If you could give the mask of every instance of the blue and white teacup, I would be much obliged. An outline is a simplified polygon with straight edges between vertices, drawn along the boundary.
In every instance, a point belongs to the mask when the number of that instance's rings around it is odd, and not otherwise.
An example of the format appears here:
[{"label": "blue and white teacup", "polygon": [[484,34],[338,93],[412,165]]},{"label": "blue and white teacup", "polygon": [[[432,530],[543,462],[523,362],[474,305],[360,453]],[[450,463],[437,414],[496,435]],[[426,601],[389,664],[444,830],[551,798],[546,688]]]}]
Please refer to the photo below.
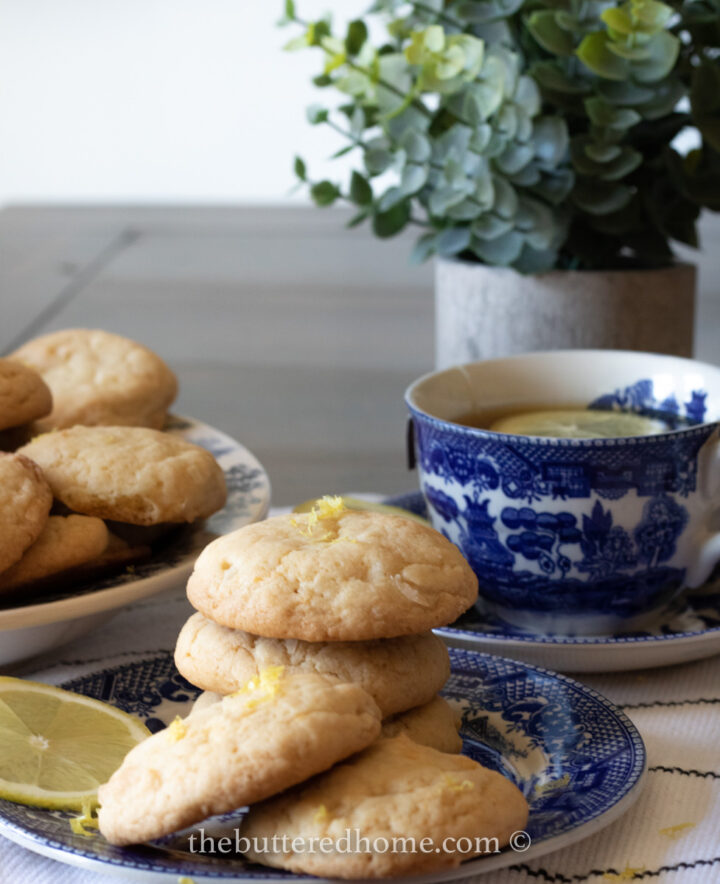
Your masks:
[{"label": "blue and white teacup", "polygon": [[[458,545],[479,577],[481,604],[508,623],[537,633],[603,634],[636,629],[651,622],[686,587],[697,587],[706,582],[720,558],[720,368],[690,360],[638,352],[574,350],[524,355],[454,367],[419,378],[405,393],[411,414],[422,489],[433,526]],[[567,408],[569,403],[662,417],[672,429],[657,435],[600,439],[567,439],[510,435],[453,423],[461,416],[478,411]]]}]

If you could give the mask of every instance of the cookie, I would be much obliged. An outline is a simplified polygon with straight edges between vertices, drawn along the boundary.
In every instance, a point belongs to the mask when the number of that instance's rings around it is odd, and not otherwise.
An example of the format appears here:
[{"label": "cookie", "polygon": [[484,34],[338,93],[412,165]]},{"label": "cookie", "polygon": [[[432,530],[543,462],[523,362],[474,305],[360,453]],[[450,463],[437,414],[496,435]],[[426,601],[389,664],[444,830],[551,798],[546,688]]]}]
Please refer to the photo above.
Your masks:
[{"label": "cookie", "polygon": [[395,515],[345,510],[340,503],[312,513],[280,515],[245,527],[215,540],[200,554],[187,586],[188,599],[197,610],[221,625],[268,637],[301,639],[310,642],[371,640],[419,633],[452,622],[477,599],[477,579],[460,552],[448,539],[430,527]]},{"label": "cookie", "polygon": [[448,652],[442,640],[429,631],[420,635],[358,642],[309,642],[292,639],[262,638],[249,633],[220,626],[196,612],[184,625],[178,637],[175,653],[175,665],[186,679],[204,690],[225,694],[231,693],[267,666],[282,665],[289,671],[305,671],[333,675],[343,680],[357,683],[373,696],[384,717],[426,703],[443,687],[451,672]]},{"label": "cookie", "polygon": [[[250,808],[240,834],[249,841],[248,857],[265,865],[328,878],[374,878],[425,873],[456,866],[473,855],[494,850],[495,843],[476,839],[497,839],[497,847],[506,845],[511,834],[525,826],[528,814],[527,802],[520,791],[506,778],[461,755],[442,753],[402,737],[379,740],[365,751],[295,789]],[[315,851],[308,850],[309,838],[315,838]],[[292,839],[305,839],[294,848]]]},{"label": "cookie", "polygon": [[50,516],[38,538],[26,551],[20,560],[14,565],[0,574],[0,593],[68,570],[95,559],[104,552],[108,544],[108,531],[103,521],[96,518],[77,515],[69,516]]},{"label": "cookie", "polygon": [[266,670],[242,690],[183,720],[178,719],[168,728],[148,738],[130,751],[110,780],[98,789],[100,832],[113,844],[124,845],[160,837],[213,815],[226,812],[269,797],[324,770],[370,744],[380,732],[380,712],[371,697],[358,686],[313,673],[284,673],[279,666]]},{"label": "cookie", "polygon": [[52,502],[52,493],[41,469],[29,459],[18,454],[0,453],[0,572],[4,571],[21,559],[24,553],[39,537],[47,521]]},{"label": "cookie", "polygon": [[393,737],[404,735],[417,743],[428,746],[445,753],[459,753],[462,749],[462,739],[459,733],[461,717],[446,700],[438,695],[425,704],[385,719],[382,724],[382,737]]},{"label": "cookie", "polygon": [[38,432],[70,427],[76,425],[141,426],[159,429],[163,426],[168,408],[177,395],[177,378],[160,357],[147,348],[125,337],[100,330],[70,329],[51,333],[30,341],[14,352],[12,358],[23,363],[41,375],[52,392],[52,412],[35,424]]},{"label": "cookie", "polygon": [[193,704],[190,711],[187,716],[188,718],[222,701],[224,697],[222,694],[209,691],[203,691],[197,698]]},{"label": "cookie", "polygon": [[47,414],[51,411],[52,401],[50,390],[37,372],[16,361],[0,358],[0,430],[19,427]]},{"label": "cookie", "polygon": [[56,498],[74,512],[137,525],[150,525],[166,522],[191,522],[208,516],[224,505],[226,493],[223,471],[209,452],[176,436],[155,430],[135,427],[77,427],[38,436],[19,451],[41,466]]}]

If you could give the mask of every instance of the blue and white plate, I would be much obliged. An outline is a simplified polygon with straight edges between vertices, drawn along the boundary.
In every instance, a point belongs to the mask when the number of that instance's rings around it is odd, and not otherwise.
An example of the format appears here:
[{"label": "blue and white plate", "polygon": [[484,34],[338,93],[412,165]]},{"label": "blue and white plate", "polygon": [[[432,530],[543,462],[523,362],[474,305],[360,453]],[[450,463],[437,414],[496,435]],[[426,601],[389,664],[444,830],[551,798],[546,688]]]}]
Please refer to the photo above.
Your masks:
[{"label": "blue and white plate", "polygon": [[[548,853],[595,833],[623,814],[640,795],[646,764],[645,748],[638,731],[624,714],[596,692],[565,677],[510,660],[463,650],[451,649],[452,673],[443,694],[462,711],[464,753],[510,778],[525,793],[531,809],[526,831],[515,833],[516,851],[508,849],[466,862],[458,868],[423,877],[437,882],[474,875]],[[130,849],[111,846],[99,834],[87,837],[72,834],[68,813],[38,809],[0,800],[0,833],[30,849],[60,861],[100,871],[121,873],[126,881],[175,882],[179,876],[189,876],[195,883],[215,881],[261,882],[304,880],[308,878],[247,863],[239,856],[208,856],[189,853],[187,833]],[[100,671],[67,682],[63,687],[113,704],[144,719],[151,731],[160,729],[177,715],[186,716],[198,691],[178,673],[169,654]],[[242,811],[204,824],[206,833],[214,822],[225,830],[240,822]]]},{"label": "blue and white plate", "polygon": [[[701,659],[720,653],[720,586],[715,583],[687,595],[665,612],[648,631],[613,635],[572,637],[557,635],[537,636],[509,626],[478,607],[472,609],[451,626],[434,630],[451,646],[493,653],[562,671],[575,672],[607,672],[659,667]],[[387,503],[426,517],[425,501],[419,491],[386,499]]]},{"label": "blue and white plate", "polygon": [[191,418],[172,416],[164,429],[206,449],[213,454],[224,471],[228,493],[225,507],[205,522],[203,527],[191,526],[181,530],[155,551],[150,560],[101,579],[86,582],[51,596],[45,595],[42,601],[29,605],[3,605],[0,609],[0,666],[33,656],[76,638],[105,622],[122,607],[166,589],[183,585],[200,550],[216,535],[226,533],[266,517],[270,503],[270,482],[262,465],[248,449],[221,431]]}]

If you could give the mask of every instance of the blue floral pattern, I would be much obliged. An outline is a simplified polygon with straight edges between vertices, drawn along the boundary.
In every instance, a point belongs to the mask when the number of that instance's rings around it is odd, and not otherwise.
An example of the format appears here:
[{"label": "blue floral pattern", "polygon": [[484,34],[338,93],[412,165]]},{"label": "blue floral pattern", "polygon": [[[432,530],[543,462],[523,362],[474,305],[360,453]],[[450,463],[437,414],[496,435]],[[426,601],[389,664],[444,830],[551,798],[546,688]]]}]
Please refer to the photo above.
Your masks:
[{"label": "blue floral pattern", "polygon": [[649,379],[642,379],[629,386],[601,396],[594,400],[588,407],[594,409],[623,411],[652,416],[658,416],[665,420],[670,429],[704,422],[707,410],[706,401],[708,392],[701,390],[691,391],[690,400],[681,405],[675,395],[671,394],[660,401],[655,396],[653,380]]},{"label": "blue floral pattern", "polygon": [[[450,649],[452,673],[443,694],[462,712],[463,753],[510,777],[526,795],[531,809],[527,830],[535,847],[547,850],[552,839],[564,836],[564,841],[582,837],[582,826],[606,814],[610,821],[615,808],[641,785],[645,767],[645,750],[638,732],[624,714],[591,689],[569,679],[521,663],[467,651]],[[70,813],[32,808],[0,799],[0,833],[34,846],[61,860],[79,862],[104,871],[132,870],[178,876],[251,881],[273,879],[314,880],[246,863],[241,857],[189,854],[187,832],[161,839],[151,845],[123,848],[111,846],[99,835],[85,837],[73,834],[69,824]],[[199,691],[181,678],[168,654],[103,670],[68,682],[62,687],[109,702],[141,717],[156,730],[178,715],[185,716]],[[214,818],[203,826],[238,825],[243,816],[241,811]],[[471,866],[482,872],[483,859],[469,861]],[[515,859],[510,852],[508,865]]]},{"label": "blue floral pattern", "polygon": [[[595,400],[591,406],[660,414],[682,426],[683,431],[644,437],[581,440],[525,437],[499,434],[438,420],[410,406],[422,489],[435,526],[459,546],[479,577],[482,597],[506,611],[565,612],[569,615],[591,614],[626,620],[647,611],[662,608],[684,584],[685,568],[673,561],[681,535],[689,523],[688,508],[681,502],[697,491],[698,453],[715,430],[714,424],[693,425],[707,416],[706,392],[696,389],[685,403],[672,396],[656,399],[652,380],[642,380]],[[633,509],[637,516],[622,521],[614,504],[625,498],[644,502]]]}]

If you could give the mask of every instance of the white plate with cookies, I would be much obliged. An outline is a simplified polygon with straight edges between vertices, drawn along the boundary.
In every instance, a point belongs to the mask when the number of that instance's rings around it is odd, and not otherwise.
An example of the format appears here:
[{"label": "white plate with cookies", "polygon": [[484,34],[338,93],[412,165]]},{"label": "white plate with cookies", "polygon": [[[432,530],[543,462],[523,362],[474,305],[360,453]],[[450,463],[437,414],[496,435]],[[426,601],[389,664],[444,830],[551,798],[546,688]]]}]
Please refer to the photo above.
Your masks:
[{"label": "white plate with cookies", "polygon": [[[264,518],[270,505],[270,482],[262,465],[249,450],[221,431],[188,417],[170,416],[162,434],[199,446],[212,454],[224,474],[227,496],[225,506],[207,519],[171,527],[157,543],[137,545],[137,535],[129,549],[116,541],[117,547],[110,552],[118,557],[118,565],[84,576],[80,567],[53,587],[51,581],[39,581],[29,604],[16,591],[0,595],[0,665],[5,665],[43,652],[85,634],[111,617],[122,607],[169,588],[183,585],[200,550],[216,536]],[[65,540],[91,547],[97,517],[82,517],[88,521],[75,526],[71,523],[80,516],[51,517],[69,521]],[[121,558],[130,551],[126,565]],[[117,529],[117,519],[111,523]],[[140,549],[139,558],[133,553]]]},{"label": "white plate with cookies", "polygon": [[75,328],[52,332],[29,341],[0,361],[0,666],[32,656],[80,636],[107,619],[120,607],[184,581],[199,550],[217,535],[265,517],[269,506],[270,485],[263,467],[249,451],[225,434],[192,419],[171,416],[168,411],[178,392],[177,377],[160,356],[141,344],[105,330]]}]

